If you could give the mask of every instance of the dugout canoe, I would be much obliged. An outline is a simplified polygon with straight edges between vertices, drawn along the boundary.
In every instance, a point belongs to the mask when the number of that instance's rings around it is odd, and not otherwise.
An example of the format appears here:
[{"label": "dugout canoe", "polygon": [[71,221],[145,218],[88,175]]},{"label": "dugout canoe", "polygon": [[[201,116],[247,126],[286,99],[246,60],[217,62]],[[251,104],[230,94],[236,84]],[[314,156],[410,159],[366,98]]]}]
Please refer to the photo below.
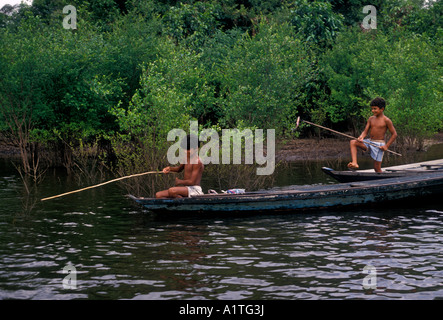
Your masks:
[{"label": "dugout canoe", "polygon": [[270,213],[275,212],[353,206],[364,205],[373,203],[380,204],[395,201],[402,203],[406,200],[415,200],[427,197],[437,197],[443,195],[443,171],[393,178],[361,182],[343,183],[324,185],[292,186],[286,190],[254,192],[249,192],[242,194],[235,194],[201,195],[190,198],[166,199],[142,198],[129,195],[130,198],[150,211],[158,213],[198,213],[202,214],[219,212],[263,212]]},{"label": "dugout canoe", "polygon": [[367,170],[355,170],[337,171],[328,167],[322,167],[322,171],[336,180],[343,183],[350,182],[368,181],[373,180],[395,178],[399,178],[413,175],[433,172],[438,171],[443,171],[443,159],[429,161],[402,165],[383,168],[383,172],[379,173],[373,171],[373,169]]},{"label": "dugout canoe", "polygon": [[378,173],[373,171],[374,172],[370,172],[352,171],[351,170],[345,171],[337,171],[331,168],[327,167],[321,167],[322,171],[336,180],[343,183],[350,182],[358,182],[374,180],[382,179],[397,178],[424,173],[420,172],[396,171],[397,172],[382,172]]}]

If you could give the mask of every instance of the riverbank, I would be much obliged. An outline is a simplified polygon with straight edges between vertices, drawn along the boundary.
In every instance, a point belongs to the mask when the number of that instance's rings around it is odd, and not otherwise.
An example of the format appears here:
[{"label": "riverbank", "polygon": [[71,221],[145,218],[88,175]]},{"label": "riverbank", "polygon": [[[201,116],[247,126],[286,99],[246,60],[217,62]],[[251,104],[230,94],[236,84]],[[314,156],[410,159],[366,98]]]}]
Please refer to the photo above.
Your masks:
[{"label": "riverbank", "polygon": [[[276,161],[282,161],[289,162],[311,160],[338,160],[346,158],[349,158],[349,140],[341,138],[303,138],[280,142],[279,141],[276,152]],[[20,158],[20,152],[18,148],[8,144],[4,141],[0,140],[0,158]],[[431,146],[443,144],[443,133],[439,133],[430,139],[425,140],[424,145],[424,151],[428,150]],[[407,148],[404,150],[400,152],[409,154],[418,152],[413,148]]]},{"label": "riverbank", "polygon": [[295,161],[316,160],[339,159],[346,157],[349,152],[349,141],[341,139],[329,138],[322,139],[298,139],[289,141],[282,145],[276,153],[276,161],[282,161],[291,162]]},{"label": "riverbank", "polygon": [[[339,160],[350,157],[349,143],[349,139],[335,138],[330,138],[312,139],[304,138],[289,141],[282,145],[276,153],[276,160],[289,162],[311,160]],[[430,139],[425,140],[423,151],[426,152],[431,146],[443,144],[443,133],[439,133]],[[399,152],[406,154],[413,154],[418,152],[415,148],[405,148]]]},{"label": "riverbank", "polygon": [[4,141],[0,139],[0,158],[11,158],[20,157],[20,153],[18,147],[15,147],[8,144]]}]

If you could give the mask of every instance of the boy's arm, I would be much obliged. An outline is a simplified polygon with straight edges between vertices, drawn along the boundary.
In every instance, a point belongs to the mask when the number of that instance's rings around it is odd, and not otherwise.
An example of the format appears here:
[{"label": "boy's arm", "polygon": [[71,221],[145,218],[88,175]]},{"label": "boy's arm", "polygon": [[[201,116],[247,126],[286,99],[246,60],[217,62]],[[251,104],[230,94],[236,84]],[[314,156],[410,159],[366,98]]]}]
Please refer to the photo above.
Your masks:
[{"label": "boy's arm", "polygon": [[202,174],[203,170],[203,164],[199,162],[200,163],[192,165],[193,167],[192,174],[191,172],[191,177],[187,179],[180,179],[176,178],[176,185],[181,185],[188,186],[199,185],[199,182],[201,179]]},{"label": "boy's arm", "polygon": [[360,136],[359,136],[357,140],[360,141],[362,141],[368,134],[370,127],[370,120],[368,120],[364,130]]},{"label": "boy's arm", "polygon": [[181,166],[173,167],[169,167],[171,166],[166,167],[163,169],[163,173],[175,172],[179,172],[183,171],[184,167],[184,164],[179,165]]},{"label": "boy's arm", "polygon": [[397,133],[395,128],[393,125],[392,121],[389,119],[387,119],[386,122],[387,127],[391,134],[391,136],[389,140],[385,145],[380,148],[385,151],[386,151],[395,140],[397,137]]}]

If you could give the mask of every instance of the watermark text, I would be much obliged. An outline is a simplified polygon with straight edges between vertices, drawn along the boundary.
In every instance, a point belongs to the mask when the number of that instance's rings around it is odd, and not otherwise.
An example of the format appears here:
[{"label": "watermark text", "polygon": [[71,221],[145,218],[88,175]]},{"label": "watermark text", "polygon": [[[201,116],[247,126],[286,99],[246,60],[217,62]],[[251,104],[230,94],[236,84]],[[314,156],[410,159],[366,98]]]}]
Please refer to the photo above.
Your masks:
[{"label": "watermark text", "polygon": [[[266,153],[264,149],[264,133],[263,129],[255,129],[254,132],[250,129],[239,130],[237,129],[222,129],[221,146],[219,133],[213,129],[204,129],[198,134],[198,121],[190,121],[190,131],[191,135],[190,146],[191,149],[197,149],[199,141],[206,142],[200,149],[198,155],[203,164],[220,164],[220,153],[221,155],[221,164],[237,164],[241,164],[243,158],[245,164],[253,164],[255,159],[255,163],[262,166],[256,169],[257,175],[269,175],[273,173],[275,168],[275,129],[267,129],[266,134]],[[186,132],[181,129],[174,129],[168,132],[167,141],[177,141],[168,149],[167,156],[169,163],[173,164],[180,163],[187,163],[185,151],[181,146],[183,140],[186,136]],[[197,163],[198,159],[195,157],[190,160],[190,164]],[[241,153],[244,149],[244,154]]]}]

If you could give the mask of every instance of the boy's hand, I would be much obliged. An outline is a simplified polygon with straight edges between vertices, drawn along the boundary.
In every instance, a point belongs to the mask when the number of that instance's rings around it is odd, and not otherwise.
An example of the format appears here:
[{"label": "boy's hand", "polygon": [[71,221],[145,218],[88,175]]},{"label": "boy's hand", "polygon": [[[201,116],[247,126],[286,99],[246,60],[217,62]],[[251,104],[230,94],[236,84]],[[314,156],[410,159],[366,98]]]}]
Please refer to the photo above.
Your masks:
[{"label": "boy's hand", "polygon": [[165,175],[166,174],[170,172],[170,167],[168,166],[169,167],[165,167],[162,171]]},{"label": "boy's hand", "polygon": [[360,136],[356,139],[360,142],[362,142],[364,139],[364,137]]},{"label": "boy's hand", "polygon": [[385,145],[378,147],[383,151],[389,150],[387,149],[389,148]]},{"label": "boy's hand", "polygon": [[176,178],[175,179],[175,185],[177,186],[181,184],[182,184],[180,179]]}]

